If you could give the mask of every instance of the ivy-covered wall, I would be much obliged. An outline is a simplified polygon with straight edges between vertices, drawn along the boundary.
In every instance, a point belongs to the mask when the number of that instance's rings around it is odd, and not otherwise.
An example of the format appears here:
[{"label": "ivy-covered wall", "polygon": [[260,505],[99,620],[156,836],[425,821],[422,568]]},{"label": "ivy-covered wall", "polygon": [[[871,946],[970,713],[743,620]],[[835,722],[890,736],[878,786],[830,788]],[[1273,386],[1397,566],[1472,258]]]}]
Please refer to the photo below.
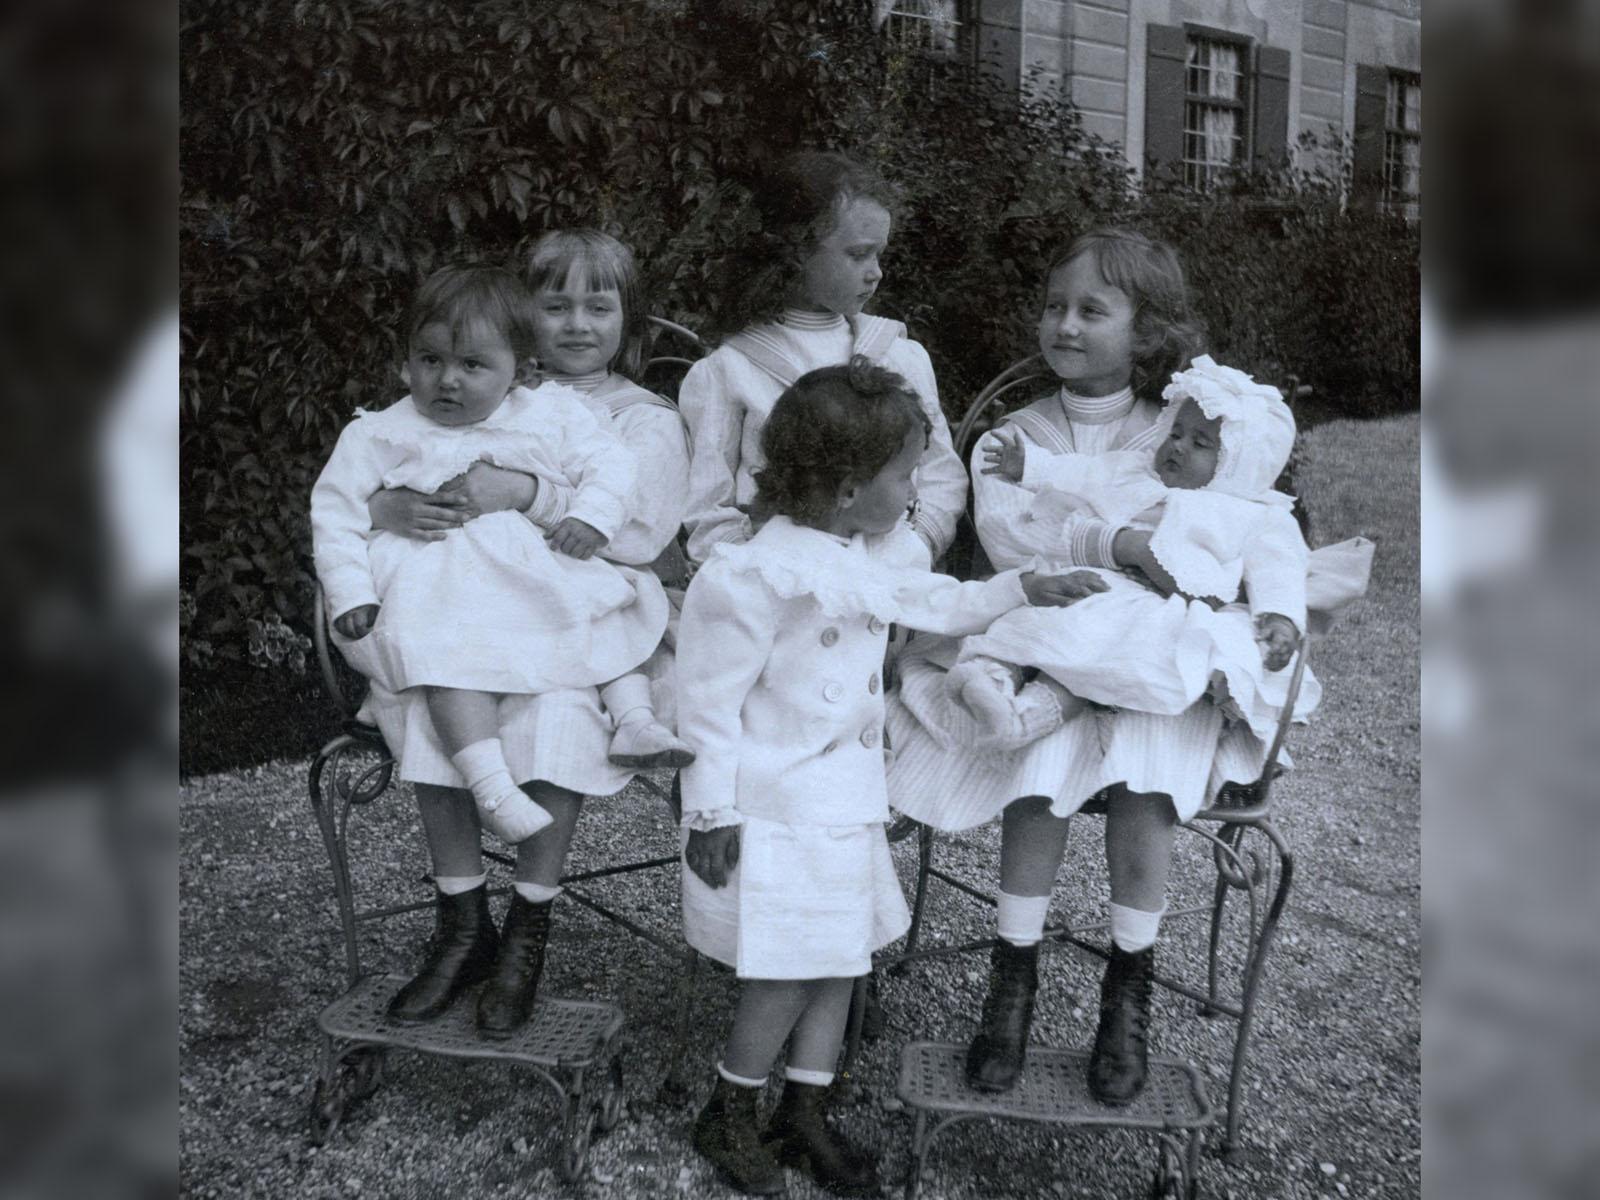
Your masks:
[{"label": "ivy-covered wall", "polygon": [[548,227],[599,224],[632,244],[645,267],[656,312],[700,328],[751,176],[768,157],[802,145],[844,148],[874,161],[903,195],[875,311],[903,318],[932,354],[952,420],[987,377],[1030,348],[1034,298],[1045,256],[1077,231],[1114,218],[1171,238],[1182,250],[1218,357],[1272,379],[1294,370],[1351,416],[1416,406],[1418,243],[1416,228],[1340,207],[1338,181],[1311,177],[1248,178],[1219,196],[1142,195],[1131,186],[1120,150],[1084,134],[1070,106],[1048,97],[1015,104],[977,77],[886,53],[870,28],[870,5],[837,0],[554,0],[535,4],[510,0],[352,0],[282,5],[197,0],[184,6],[182,31],[183,565],[181,611],[187,665],[250,661],[273,666],[303,662],[311,589],[307,495],[334,439],[357,405],[383,405],[398,395],[398,320],[415,282],[437,264],[460,258],[508,261]]}]

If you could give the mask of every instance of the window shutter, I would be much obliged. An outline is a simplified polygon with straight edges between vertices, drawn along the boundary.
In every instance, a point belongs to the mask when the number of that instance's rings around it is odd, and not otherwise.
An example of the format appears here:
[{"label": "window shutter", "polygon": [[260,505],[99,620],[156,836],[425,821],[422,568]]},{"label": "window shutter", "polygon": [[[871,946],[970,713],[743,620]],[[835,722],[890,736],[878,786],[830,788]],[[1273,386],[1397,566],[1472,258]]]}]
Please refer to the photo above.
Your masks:
[{"label": "window shutter", "polygon": [[1353,186],[1356,194],[1381,199],[1383,189],[1385,134],[1387,102],[1388,72],[1384,67],[1358,64],[1356,68],[1356,93],[1354,115]]},{"label": "window shutter", "polygon": [[1187,45],[1185,30],[1181,27],[1151,24],[1147,28],[1147,54],[1145,108],[1145,156],[1151,175],[1170,175],[1182,178],[1183,130]]},{"label": "window shutter", "polygon": [[1281,167],[1288,162],[1288,126],[1290,87],[1290,51],[1281,48],[1262,46],[1258,52],[1256,80],[1254,135],[1254,167],[1269,169]]}]

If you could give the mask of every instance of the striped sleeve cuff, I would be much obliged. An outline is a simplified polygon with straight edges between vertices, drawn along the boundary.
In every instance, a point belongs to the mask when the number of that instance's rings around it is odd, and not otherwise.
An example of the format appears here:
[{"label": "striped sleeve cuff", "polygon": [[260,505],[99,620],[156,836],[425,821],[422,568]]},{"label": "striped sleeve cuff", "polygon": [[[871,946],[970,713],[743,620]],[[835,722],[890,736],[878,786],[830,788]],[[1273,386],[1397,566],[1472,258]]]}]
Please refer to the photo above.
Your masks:
[{"label": "striped sleeve cuff", "polygon": [[551,530],[569,514],[573,492],[569,487],[539,478],[534,501],[525,511],[528,518],[535,524]]},{"label": "striped sleeve cuff", "polygon": [[1070,549],[1072,560],[1079,565],[1103,568],[1115,568],[1114,543],[1119,527],[1099,521],[1084,521],[1072,532]]}]

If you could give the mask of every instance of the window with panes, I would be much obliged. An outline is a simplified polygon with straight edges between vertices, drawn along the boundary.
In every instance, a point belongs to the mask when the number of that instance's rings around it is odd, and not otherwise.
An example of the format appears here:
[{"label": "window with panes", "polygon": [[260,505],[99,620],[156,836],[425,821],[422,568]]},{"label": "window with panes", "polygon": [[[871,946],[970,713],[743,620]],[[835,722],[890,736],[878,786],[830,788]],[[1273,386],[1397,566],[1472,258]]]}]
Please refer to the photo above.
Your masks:
[{"label": "window with panes", "polygon": [[1200,191],[1213,185],[1229,170],[1249,162],[1249,42],[1190,31],[1186,39],[1185,86],[1182,165],[1185,185]]},{"label": "window with panes", "polygon": [[1383,192],[1385,203],[1411,218],[1419,215],[1421,192],[1421,82],[1419,74],[1390,70],[1387,82],[1383,160]]}]

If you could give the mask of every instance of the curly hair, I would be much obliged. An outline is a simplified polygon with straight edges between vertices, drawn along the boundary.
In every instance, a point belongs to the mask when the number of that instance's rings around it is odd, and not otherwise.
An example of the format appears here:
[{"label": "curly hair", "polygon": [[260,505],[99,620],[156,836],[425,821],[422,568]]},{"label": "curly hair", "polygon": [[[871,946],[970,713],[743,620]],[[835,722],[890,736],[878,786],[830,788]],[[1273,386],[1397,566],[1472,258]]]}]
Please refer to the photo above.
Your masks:
[{"label": "curly hair", "polygon": [[1171,245],[1130,230],[1101,227],[1075,238],[1052,262],[1044,277],[1044,288],[1057,270],[1084,256],[1091,255],[1103,281],[1128,296],[1135,309],[1133,383],[1135,394],[1155,400],[1173,372],[1182,369],[1203,347],[1203,327],[1191,304],[1181,262]]},{"label": "curly hair", "polygon": [[797,151],[782,158],[753,185],[752,194],[740,221],[745,230],[723,264],[725,284],[713,301],[712,334],[717,339],[759,322],[779,316],[817,243],[831,232],[844,208],[855,199],[869,199],[892,211],[895,197],[887,182],[869,167],[842,153],[821,151]]},{"label": "curly hair", "polygon": [[804,374],[779,397],[762,431],[761,448],[766,465],[756,472],[755,511],[764,515],[781,514],[807,525],[822,525],[836,512],[840,489],[852,483],[862,484],[877,476],[915,430],[928,437],[932,425],[905,379],[859,355],[846,364],[821,368]]},{"label": "curly hair", "polygon": [[424,326],[443,323],[450,329],[452,338],[459,338],[468,325],[482,321],[495,330],[509,345],[519,363],[534,356],[536,336],[532,295],[514,273],[499,267],[478,265],[450,265],[437,269],[423,281],[408,312],[407,339],[409,344]]},{"label": "curly hair", "polygon": [[647,300],[634,256],[629,247],[607,234],[589,227],[549,231],[540,237],[530,251],[523,273],[530,292],[562,288],[574,272],[581,272],[581,278],[591,290],[615,289],[619,296],[623,319],[622,342],[609,368],[638,383],[644,365],[644,350],[649,329]]}]

